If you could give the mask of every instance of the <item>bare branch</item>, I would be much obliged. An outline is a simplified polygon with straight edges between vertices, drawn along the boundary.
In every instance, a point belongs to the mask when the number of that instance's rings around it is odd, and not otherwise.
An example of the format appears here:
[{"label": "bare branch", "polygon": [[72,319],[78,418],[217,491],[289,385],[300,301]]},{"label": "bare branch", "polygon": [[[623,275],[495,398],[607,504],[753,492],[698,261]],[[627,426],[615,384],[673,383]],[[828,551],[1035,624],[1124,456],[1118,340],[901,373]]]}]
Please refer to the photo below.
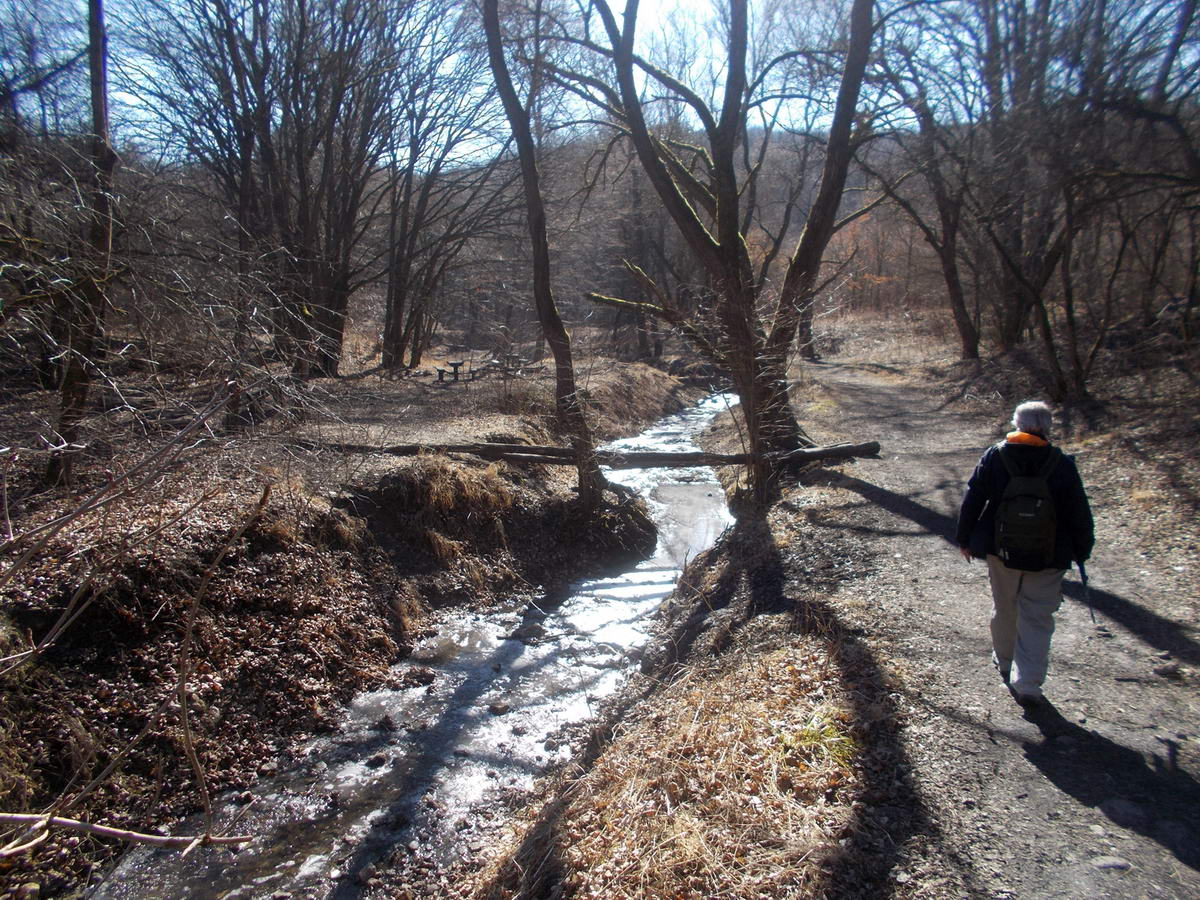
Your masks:
[{"label": "bare branch", "polygon": [[[51,827],[68,829],[97,836],[162,847],[188,847],[196,845],[212,845],[225,846],[241,844],[253,840],[253,835],[229,836],[205,835],[194,836],[178,835],[156,835],[55,816],[49,817],[33,814],[0,813],[0,824],[21,825],[29,826],[24,833],[38,835]],[[14,847],[12,843],[0,850],[0,857],[13,855],[27,850],[45,838],[35,837],[35,841]]]}]

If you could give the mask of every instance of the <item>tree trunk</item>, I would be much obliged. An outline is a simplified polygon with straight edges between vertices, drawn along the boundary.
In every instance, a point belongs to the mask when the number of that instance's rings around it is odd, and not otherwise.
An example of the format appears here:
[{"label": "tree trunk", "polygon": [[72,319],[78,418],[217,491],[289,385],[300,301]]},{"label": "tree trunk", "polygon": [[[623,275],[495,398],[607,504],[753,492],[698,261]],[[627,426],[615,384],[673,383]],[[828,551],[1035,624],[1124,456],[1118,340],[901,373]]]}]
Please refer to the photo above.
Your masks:
[{"label": "tree trunk", "polygon": [[1029,308],[1025,298],[1025,293],[1019,285],[1013,283],[1014,279],[1004,275],[1001,280],[1004,287],[1000,293],[1001,306],[998,312],[998,323],[997,338],[999,349],[1002,353],[1010,352],[1020,345],[1028,319]]},{"label": "tree trunk", "polygon": [[400,205],[397,200],[397,178],[393,164],[388,231],[388,255],[384,323],[381,338],[381,364],[386,371],[395,372],[403,366],[403,347],[401,343],[405,297],[399,269],[398,221]]},{"label": "tree trunk", "polygon": [[[641,180],[638,170],[635,166],[630,173],[631,185],[632,251],[630,255],[643,270],[647,269],[649,262],[648,236],[642,199]],[[651,353],[646,317],[643,309],[639,308],[634,311],[634,322],[636,330],[638,346],[638,359],[650,359]],[[635,285],[635,292],[641,293],[642,287]]]},{"label": "tree trunk", "polygon": [[1040,297],[1035,306],[1036,321],[1042,340],[1045,359],[1050,369],[1051,383],[1049,387],[1054,400],[1061,401],[1069,397],[1070,393],[1068,382],[1059,360],[1051,322],[1045,303]]},{"label": "tree trunk", "polygon": [[[831,123],[820,187],[795,252],[789,264],[764,354],[768,371],[764,374],[769,389],[765,398],[777,398],[780,384],[786,385],[786,365],[790,349],[797,344],[803,357],[815,359],[812,328],[816,284],[823,256],[835,229],[853,150],[854,118],[869,55],[872,34],[873,0],[854,0],[851,12],[850,39],[833,119]],[[778,427],[783,429],[774,439],[785,440],[793,429],[803,435],[798,424],[790,425],[780,417]],[[779,399],[771,399],[774,408],[778,408]],[[789,406],[787,415],[795,422]]]},{"label": "tree trunk", "polygon": [[423,312],[423,305],[414,301],[413,307],[409,317],[409,325],[406,329],[406,337],[409,356],[408,368],[415,369],[420,365],[423,353],[425,340],[425,318]]},{"label": "tree trunk", "polygon": [[243,384],[246,358],[250,343],[250,310],[251,300],[248,289],[252,246],[251,210],[253,203],[253,159],[254,133],[248,128],[239,139],[239,172],[236,227],[238,231],[238,248],[236,294],[234,301],[234,330],[229,378],[230,386],[234,389],[224,415],[225,431],[235,432],[244,429],[248,423],[242,412],[242,395],[237,389]]},{"label": "tree trunk", "polygon": [[800,305],[799,315],[796,330],[795,344],[801,358],[807,361],[817,361],[817,356],[813,328],[814,309],[817,297],[813,296]]},{"label": "tree trunk", "polygon": [[528,110],[522,105],[510,76],[502,47],[497,0],[484,0],[483,11],[489,58],[506,114],[513,131],[520,162],[533,260],[534,300],[541,331],[553,357],[556,377],[555,386],[556,413],[559,425],[568,435],[577,452],[579,479],[579,499],[584,508],[592,508],[597,502],[603,481],[594,457],[594,448],[576,387],[569,336],[558,313],[552,290],[550,255],[545,214],[536,159],[536,150]]},{"label": "tree trunk", "polygon": [[[533,463],[553,465],[577,465],[576,454],[573,448],[539,445],[492,443],[370,445],[320,442],[302,440],[295,443],[307,449],[344,453],[412,456],[431,453],[450,454],[470,454],[486,460],[503,460],[518,463]],[[596,457],[601,464],[617,469],[736,465],[745,465],[754,461],[748,453],[721,454],[698,451],[626,451],[596,450]],[[820,460],[877,457],[880,451],[880,443],[872,441],[856,444],[847,443],[801,449],[777,456],[776,463],[786,465],[799,465]]]},{"label": "tree trunk", "polygon": [[342,275],[333,275],[332,281],[322,293],[321,302],[314,310],[313,363],[313,374],[317,377],[333,377],[337,375],[344,344],[346,317],[349,299],[349,292]]},{"label": "tree trunk", "polygon": [[1075,306],[1074,279],[1072,271],[1075,229],[1073,201],[1068,191],[1065,204],[1066,230],[1060,269],[1066,333],[1067,353],[1070,364],[1070,379],[1069,386],[1072,399],[1083,399],[1087,396],[1085,366],[1080,346],[1080,339]]},{"label": "tree trunk", "polygon": [[960,340],[962,360],[979,360],[979,333],[967,308],[958,266],[956,241],[947,241],[937,248],[944,280],[950,300],[953,317]]},{"label": "tree trunk", "polygon": [[91,222],[89,228],[90,269],[70,299],[67,356],[61,387],[58,430],[63,446],[52,455],[46,474],[48,483],[68,483],[71,478],[79,431],[90,388],[92,359],[105,315],[107,300],[105,291],[110,274],[113,231],[112,189],[117,159],[109,140],[107,93],[107,37],[102,0],[88,0],[89,45],[88,50],[92,121],[91,161],[92,169]]}]

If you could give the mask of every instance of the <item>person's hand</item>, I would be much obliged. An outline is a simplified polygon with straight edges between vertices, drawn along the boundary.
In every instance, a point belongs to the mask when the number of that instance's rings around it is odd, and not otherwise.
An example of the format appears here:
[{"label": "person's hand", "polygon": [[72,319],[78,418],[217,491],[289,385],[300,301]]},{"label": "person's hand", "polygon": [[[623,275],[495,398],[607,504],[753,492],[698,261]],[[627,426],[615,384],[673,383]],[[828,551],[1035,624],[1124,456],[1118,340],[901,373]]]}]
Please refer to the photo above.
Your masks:
[{"label": "person's hand", "polygon": [[968,547],[960,547],[959,550],[962,555],[968,562],[972,561],[973,557],[971,551]]}]

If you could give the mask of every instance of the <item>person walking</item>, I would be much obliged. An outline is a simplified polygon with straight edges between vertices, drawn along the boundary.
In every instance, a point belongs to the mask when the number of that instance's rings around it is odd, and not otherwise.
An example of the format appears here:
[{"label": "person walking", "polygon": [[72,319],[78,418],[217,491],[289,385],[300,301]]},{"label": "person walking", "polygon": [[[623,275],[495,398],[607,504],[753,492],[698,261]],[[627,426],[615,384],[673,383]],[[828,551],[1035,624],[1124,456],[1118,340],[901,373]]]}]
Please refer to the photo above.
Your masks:
[{"label": "person walking", "polygon": [[1082,565],[1090,557],[1094,544],[1093,520],[1086,492],[1073,457],[1049,443],[1053,412],[1044,402],[1034,401],[1018,404],[1011,420],[1015,430],[984,452],[969,480],[958,518],[955,541],[965,559],[986,559],[993,601],[991,620],[992,661],[1017,702],[1028,709],[1045,703],[1042,688],[1047,673],[1055,613],[1062,603],[1062,580],[1073,561]]}]

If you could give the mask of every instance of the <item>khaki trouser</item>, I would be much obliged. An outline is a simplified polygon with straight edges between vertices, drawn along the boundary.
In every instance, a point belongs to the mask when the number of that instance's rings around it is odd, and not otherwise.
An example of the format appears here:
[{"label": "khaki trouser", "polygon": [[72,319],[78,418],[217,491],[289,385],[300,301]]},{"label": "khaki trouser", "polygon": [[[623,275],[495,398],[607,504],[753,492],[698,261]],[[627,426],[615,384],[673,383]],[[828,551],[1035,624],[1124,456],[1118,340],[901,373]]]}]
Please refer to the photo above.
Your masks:
[{"label": "khaki trouser", "polygon": [[993,648],[993,660],[1001,672],[1009,677],[1011,688],[1020,695],[1039,695],[1047,672],[1051,639],[1055,627],[1054,616],[1062,601],[1062,581],[1066,570],[1047,569],[1036,572],[1026,572],[1008,568],[996,555],[988,555],[987,560],[994,606],[990,623]]}]

